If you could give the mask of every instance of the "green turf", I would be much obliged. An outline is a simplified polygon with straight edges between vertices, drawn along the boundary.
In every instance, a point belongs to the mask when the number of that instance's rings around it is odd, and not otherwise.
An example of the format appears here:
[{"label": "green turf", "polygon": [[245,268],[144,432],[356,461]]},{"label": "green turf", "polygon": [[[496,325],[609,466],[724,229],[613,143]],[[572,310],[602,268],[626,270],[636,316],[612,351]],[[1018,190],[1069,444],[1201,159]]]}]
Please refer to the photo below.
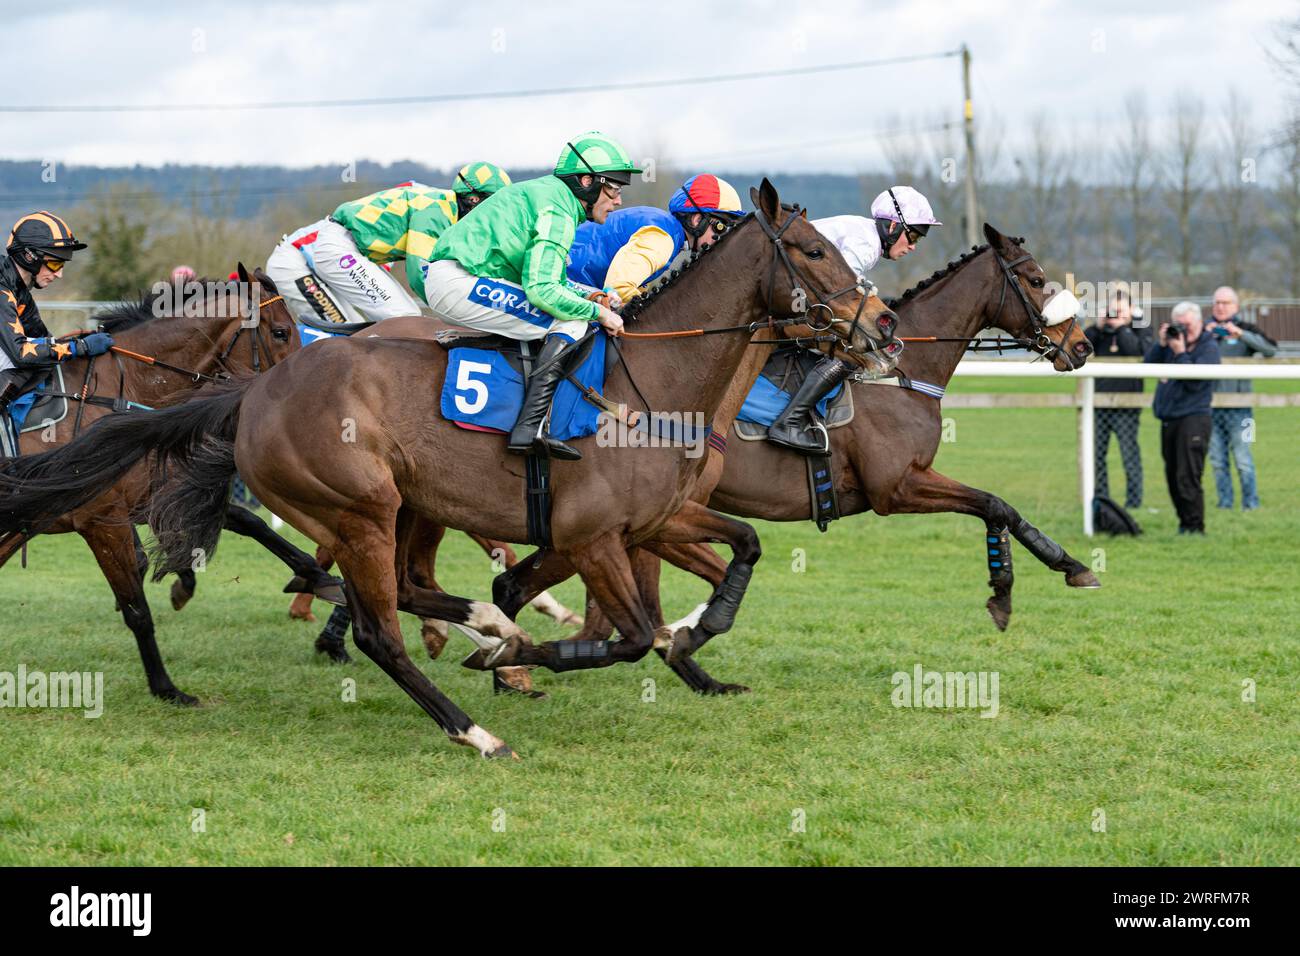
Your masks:
[{"label": "green turf", "polygon": [[[1298,849],[1300,720],[1295,542],[1300,535],[1299,418],[1291,409],[1263,409],[1256,451],[1264,509],[1248,515],[1208,511],[1209,537],[1177,538],[1150,417],[1142,429],[1150,512],[1137,515],[1148,533],[1138,540],[1085,540],[1080,533],[1071,410],[954,410],[957,440],[941,449],[938,466],[952,476],[999,493],[1086,563],[1105,557],[1102,591],[1074,591],[1018,548],[1014,618],[1004,634],[988,620],[981,524],[960,516],[848,518],[822,536],[810,525],[760,525],[765,551],[737,626],[699,654],[714,676],[754,687],[742,698],[696,698],[655,659],[590,673],[537,674],[546,702],[491,696],[486,677],[457,666],[470,645],[455,637],[442,661],[424,660],[414,620],[407,629],[409,651],[454,701],[523,754],[523,762],[489,762],[449,742],[369,660],[341,668],[313,658],[314,627],[287,620],[280,567],[240,539],[228,539],[199,581],[199,597],[177,615],[161,586],[149,586],[163,652],[177,685],[204,698],[202,708],[182,711],[149,698],[133,643],[83,542],[68,535],[34,542],[27,571],[13,562],[0,573],[0,669],[103,670],[107,703],[99,720],[64,711],[0,711],[0,864],[652,864],[1296,864]],[[1001,713],[893,707],[890,677],[919,663],[929,670],[998,672]],[[444,587],[486,596],[491,569],[464,536],[449,535],[441,568]],[[665,576],[666,611],[677,616],[703,598],[704,585],[673,572]],[[563,631],[528,610],[520,620],[540,639]],[[341,701],[344,679],[356,680],[357,702]],[[193,809],[206,811],[206,832],[192,832]],[[582,599],[572,583],[557,592],[571,606]],[[1257,683],[1256,703],[1241,700],[1246,679]],[[792,570],[797,548],[806,555],[806,572]]]}]

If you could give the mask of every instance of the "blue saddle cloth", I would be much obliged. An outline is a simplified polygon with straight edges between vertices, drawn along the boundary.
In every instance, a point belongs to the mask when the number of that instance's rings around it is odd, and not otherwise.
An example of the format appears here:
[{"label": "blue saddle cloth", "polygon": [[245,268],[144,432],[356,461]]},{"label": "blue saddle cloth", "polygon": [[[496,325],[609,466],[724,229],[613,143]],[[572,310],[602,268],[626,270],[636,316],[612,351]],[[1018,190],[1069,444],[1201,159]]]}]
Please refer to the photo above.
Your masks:
[{"label": "blue saddle cloth", "polygon": [[14,434],[20,433],[23,428],[28,414],[44,389],[44,383],[39,388],[25,393],[11,402],[8,409],[13,425]]},{"label": "blue saddle cloth", "polygon": [[339,333],[325,331],[299,322],[297,326],[302,344],[304,347],[317,341],[335,337],[345,337],[347,333],[337,332]]},{"label": "blue saddle cloth", "polygon": [[[775,349],[737,415],[738,419],[769,427],[787,407],[809,369],[821,359],[820,354],[802,350]],[[817,403],[816,412],[824,418],[828,406],[845,386],[841,383]]]},{"label": "blue saddle cloth", "polygon": [[[524,391],[522,375],[500,351],[462,346],[449,350],[447,372],[441,396],[441,413],[448,420],[476,429],[509,431],[515,423],[522,404]],[[565,379],[558,387],[552,405],[549,432],[554,439],[567,440],[587,436],[596,433],[600,410],[583,399],[580,390]],[[604,386],[607,335],[599,330],[586,358],[572,375],[584,385],[601,392]],[[534,353],[542,344],[536,341]]]}]

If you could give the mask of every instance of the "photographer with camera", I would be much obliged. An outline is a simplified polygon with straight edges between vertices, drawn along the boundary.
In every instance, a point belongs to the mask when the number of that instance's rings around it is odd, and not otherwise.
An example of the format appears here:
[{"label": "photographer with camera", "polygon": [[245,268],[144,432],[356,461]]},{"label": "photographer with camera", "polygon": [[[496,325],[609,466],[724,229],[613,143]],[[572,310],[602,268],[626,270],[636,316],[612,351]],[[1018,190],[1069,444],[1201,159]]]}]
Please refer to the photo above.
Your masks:
[{"label": "photographer with camera", "polygon": [[[1234,496],[1230,462],[1234,459],[1240,481],[1243,512],[1259,508],[1255,465],[1250,447],[1253,437],[1253,415],[1250,407],[1220,407],[1212,409],[1212,435],[1209,448],[1209,457],[1214,474],[1218,508],[1232,510]],[[1222,356],[1231,358],[1258,356],[1267,358],[1276,355],[1278,345],[1257,327],[1241,318],[1237,293],[1232,287],[1224,286],[1215,290],[1208,330],[1215,335]],[[1218,380],[1213,385],[1216,393],[1248,393],[1252,391],[1251,380]]]},{"label": "photographer with camera", "polygon": [[[1179,534],[1205,533],[1202,475],[1211,432],[1211,407],[1214,382],[1210,380],[1161,380],[1156,388],[1153,411],[1162,424],[1161,441],[1168,489],[1179,517]],[[1197,364],[1221,364],[1216,336],[1204,328],[1200,306],[1184,300],[1173,307],[1169,321],[1160,326],[1158,342],[1147,351],[1144,360],[1148,363]]]},{"label": "photographer with camera", "polygon": [[[1111,408],[1104,407],[1096,409],[1095,444],[1095,486],[1097,495],[1110,497],[1107,460],[1110,435],[1114,433],[1120,449],[1125,477],[1125,508],[1135,509],[1141,506],[1143,498],[1143,472],[1138,437],[1141,408]],[[1133,327],[1133,310],[1127,291],[1118,290],[1108,298],[1105,313],[1084,332],[1097,357],[1118,356],[1142,357],[1146,350],[1146,342],[1141,333]],[[1144,387],[1143,379],[1104,379],[1096,380],[1097,393],[1141,393]]]}]

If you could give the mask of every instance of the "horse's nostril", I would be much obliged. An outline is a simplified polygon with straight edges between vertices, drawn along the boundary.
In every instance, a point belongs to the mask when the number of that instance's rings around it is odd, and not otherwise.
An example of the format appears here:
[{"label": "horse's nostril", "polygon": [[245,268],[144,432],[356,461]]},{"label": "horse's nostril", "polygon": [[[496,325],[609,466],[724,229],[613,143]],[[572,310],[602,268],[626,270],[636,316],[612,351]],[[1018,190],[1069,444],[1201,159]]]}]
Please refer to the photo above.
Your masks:
[{"label": "horse's nostril", "polygon": [[898,318],[894,312],[890,311],[885,311],[878,319],[877,323],[879,329],[884,336],[892,336],[897,326]]}]

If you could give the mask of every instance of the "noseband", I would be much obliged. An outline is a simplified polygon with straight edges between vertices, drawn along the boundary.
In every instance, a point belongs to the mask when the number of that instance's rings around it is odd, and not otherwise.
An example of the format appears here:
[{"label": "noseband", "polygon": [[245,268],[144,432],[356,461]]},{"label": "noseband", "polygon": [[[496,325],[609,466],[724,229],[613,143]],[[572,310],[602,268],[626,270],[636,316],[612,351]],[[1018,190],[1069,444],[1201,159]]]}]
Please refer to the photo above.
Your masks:
[{"label": "noseband", "polygon": [[250,341],[253,372],[260,375],[261,363],[259,346],[266,351],[269,367],[276,363],[271,359],[272,351],[262,338],[261,317],[261,309],[284,299],[278,294],[258,303],[256,313],[257,321],[255,325],[249,326],[242,320],[217,362],[225,369],[220,375],[228,379],[230,375],[226,362],[238,342],[243,331],[250,330]]},{"label": "noseband", "polygon": [[1004,260],[997,248],[990,247],[1004,276],[997,309],[994,314],[996,320],[1002,313],[1008,285],[1015,289],[1030,321],[1032,338],[1017,337],[1016,341],[1050,360],[1055,359],[1058,355],[1064,358],[1071,370],[1078,368],[1069,353],[1063,348],[1077,322],[1077,317],[1071,317],[1059,344],[1046,335],[1047,323],[1041,312],[1033,305],[1018,278],[1012,270],[1017,266],[1033,259],[1032,255],[1026,253],[1012,261]]},{"label": "noseband", "polygon": [[[819,327],[811,321],[805,322],[814,333],[827,332],[834,324],[834,313],[829,303],[840,297],[855,291],[860,293],[861,297],[845,343],[841,343],[837,337],[831,344],[830,355],[834,354],[836,347],[847,353],[856,351],[881,352],[894,359],[901,350],[901,343],[892,342],[881,343],[863,330],[870,347],[863,350],[855,349],[854,342],[868,297],[875,293],[875,285],[861,277],[854,284],[819,298],[805,309],[809,313],[817,309],[825,309],[829,316],[825,325]],[[755,209],[754,216],[775,249],[771,262],[768,279],[767,310],[769,324],[773,322],[772,311],[777,265],[783,265],[790,280],[794,295],[807,297],[804,287],[813,287],[792,263],[782,238],[783,234],[803,212],[797,204],[790,208],[790,216],[777,228],[766,218],[761,209]]]}]

